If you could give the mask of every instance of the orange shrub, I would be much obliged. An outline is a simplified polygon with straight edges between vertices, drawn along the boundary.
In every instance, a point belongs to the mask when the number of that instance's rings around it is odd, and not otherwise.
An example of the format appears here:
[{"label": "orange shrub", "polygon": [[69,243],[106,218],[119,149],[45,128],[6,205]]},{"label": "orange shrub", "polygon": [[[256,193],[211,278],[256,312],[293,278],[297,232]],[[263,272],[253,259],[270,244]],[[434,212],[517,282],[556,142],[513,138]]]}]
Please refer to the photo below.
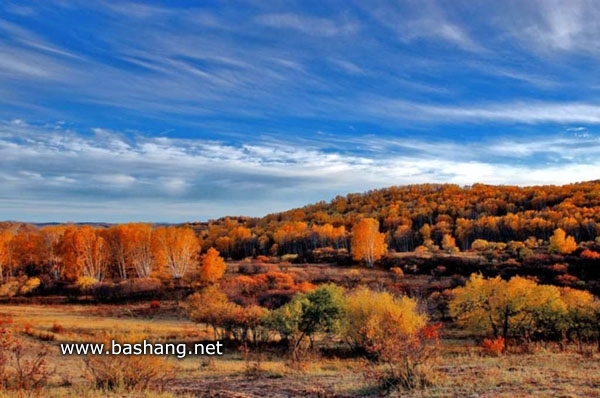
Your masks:
[{"label": "orange shrub", "polygon": [[258,291],[267,287],[265,284],[260,282],[255,278],[245,275],[241,275],[234,278],[228,283],[233,290],[237,293],[241,294],[245,296],[249,296],[254,295]]},{"label": "orange shrub", "polygon": [[302,281],[295,286],[295,290],[301,293],[305,293],[310,292],[316,289],[316,286],[311,283],[306,281]]},{"label": "orange shrub", "polygon": [[499,337],[494,339],[484,339],[481,345],[482,349],[482,354],[490,356],[498,356],[503,355],[505,342],[503,337]]},{"label": "orange shrub", "polygon": [[600,259],[600,253],[593,251],[589,249],[585,249],[581,254],[581,256],[582,258],[595,260]]},{"label": "orange shrub", "polygon": [[255,277],[255,280],[259,282],[265,283],[268,289],[287,290],[294,288],[294,281],[291,275],[286,273],[275,271],[270,271],[265,274],[262,274]]}]

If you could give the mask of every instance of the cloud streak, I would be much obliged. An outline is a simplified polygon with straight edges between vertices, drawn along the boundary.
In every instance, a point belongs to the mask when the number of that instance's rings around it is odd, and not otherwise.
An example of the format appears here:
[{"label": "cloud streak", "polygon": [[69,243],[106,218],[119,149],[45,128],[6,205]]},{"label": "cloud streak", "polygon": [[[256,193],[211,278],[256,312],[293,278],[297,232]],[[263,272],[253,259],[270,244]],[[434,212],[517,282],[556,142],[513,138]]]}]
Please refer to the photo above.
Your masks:
[{"label": "cloud streak", "polygon": [[[62,199],[66,207],[59,221],[73,220],[80,221],[92,214],[101,221],[153,220],[194,220],[241,214],[258,216],[320,200],[328,200],[343,192],[359,192],[388,185],[428,182],[443,182],[469,184],[480,181],[502,184],[542,184],[571,182],[574,174],[583,180],[595,178],[600,171],[600,144],[596,138],[560,137],[533,145],[508,141],[495,143],[481,142],[463,146],[454,144],[442,145],[427,142],[387,140],[379,142],[368,137],[349,139],[346,146],[371,143],[372,154],[350,155],[342,148],[336,152],[324,149],[318,141],[312,142],[312,149],[305,149],[292,142],[268,143],[259,141],[236,145],[214,141],[124,135],[99,128],[91,137],[72,131],[51,130],[22,123],[3,123],[0,129],[0,182],[4,188],[0,197],[1,219],[47,220]],[[566,147],[578,160],[552,157]],[[526,159],[542,157],[537,164],[515,163],[513,158]],[[393,151],[377,152],[383,146],[391,147]],[[189,207],[186,211],[176,207],[178,203]]]}]

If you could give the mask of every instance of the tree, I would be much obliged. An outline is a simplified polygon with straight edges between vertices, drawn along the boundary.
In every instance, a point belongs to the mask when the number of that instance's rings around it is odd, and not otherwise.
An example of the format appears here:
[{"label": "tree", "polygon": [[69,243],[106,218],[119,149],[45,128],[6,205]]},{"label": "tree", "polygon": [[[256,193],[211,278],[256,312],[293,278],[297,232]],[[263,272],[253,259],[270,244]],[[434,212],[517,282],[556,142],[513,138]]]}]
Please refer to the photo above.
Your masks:
[{"label": "tree", "polygon": [[78,228],[74,226],[69,226],[65,231],[62,241],[60,245],[61,258],[64,263],[65,271],[69,279],[76,279],[83,276],[84,277],[92,278],[99,282],[104,279],[110,257],[110,252],[109,247],[105,239],[98,234],[97,230],[89,226],[85,226]]},{"label": "tree", "polygon": [[219,252],[215,248],[210,248],[207,252],[202,261],[202,265],[200,269],[200,275],[202,280],[209,283],[214,283],[220,279],[223,275],[226,269],[226,264],[222,257],[219,256]]},{"label": "tree", "polygon": [[385,243],[385,234],[379,232],[379,222],[372,218],[363,218],[356,224],[354,226],[352,230],[352,255],[353,259],[359,261],[363,259],[368,267],[373,267],[374,262],[376,261],[384,255],[387,249],[387,245]]},{"label": "tree", "polygon": [[11,241],[13,239],[13,235],[12,231],[8,229],[3,229],[5,230],[0,230],[0,281],[3,281],[7,267],[9,274],[11,271],[12,263],[13,259]]},{"label": "tree", "polygon": [[46,263],[50,273],[55,279],[59,279],[62,275],[63,271],[61,265],[59,250],[60,243],[65,231],[65,227],[61,225],[55,226],[47,226],[40,229],[40,235],[38,252],[39,251],[41,260]]},{"label": "tree", "polygon": [[149,224],[141,223],[128,223],[115,226],[106,231],[106,236],[110,245],[112,258],[114,264],[121,279],[127,279],[128,275],[134,271],[139,278],[145,278],[149,276],[153,268],[152,243],[152,228]]},{"label": "tree", "polygon": [[398,298],[387,292],[376,292],[364,287],[355,291],[346,298],[346,320],[344,333],[353,348],[368,351],[379,356],[378,348],[381,342],[390,338],[387,327],[388,323],[394,324],[394,334],[398,333],[405,338],[412,335],[425,326],[427,319],[425,315],[417,311],[417,301],[405,296]]},{"label": "tree", "polygon": [[541,332],[546,335],[549,330],[543,326],[555,325],[557,321],[566,311],[564,303],[560,300],[560,292],[557,287],[545,285],[538,285],[533,281],[520,277],[513,277],[507,282],[498,277],[486,279],[479,274],[472,274],[465,286],[454,289],[452,293],[453,297],[449,305],[451,315],[457,323],[476,333],[491,334],[496,338],[500,337],[504,338],[505,350],[508,345],[508,338],[516,337],[529,339],[533,333]]},{"label": "tree", "polygon": [[142,223],[136,223],[134,224],[129,224],[128,239],[126,242],[126,249],[129,263],[133,266],[139,278],[148,278],[153,269],[154,262],[152,254],[152,228],[150,225]]},{"label": "tree", "polygon": [[294,360],[300,360],[304,341],[308,337],[312,346],[314,334],[322,332],[328,333],[339,331],[344,313],[344,292],[341,287],[331,284],[322,286],[311,292],[297,295],[292,301],[272,312],[267,321],[270,326],[281,334],[282,338],[289,341],[291,353]]},{"label": "tree", "polygon": [[188,297],[187,302],[187,313],[194,322],[205,323],[211,326],[214,332],[215,340],[224,337],[221,327],[224,322],[224,317],[233,311],[236,304],[230,302],[227,296],[221,291],[217,285],[212,285]]},{"label": "tree", "polygon": [[574,238],[570,236],[566,236],[566,232],[561,228],[557,228],[554,232],[553,236],[550,238],[548,250],[552,253],[569,254],[573,252],[577,247],[577,245]]},{"label": "tree", "polygon": [[197,264],[200,251],[201,250],[200,243],[194,232],[191,228],[172,227],[160,227],[155,229],[153,233],[153,238],[154,254],[158,264],[162,267],[166,268],[174,279],[180,279],[185,275],[190,266]]},{"label": "tree", "polygon": [[450,253],[458,251],[458,248],[456,247],[455,238],[454,238],[449,234],[445,234],[442,239],[442,248],[448,252],[449,253]]}]

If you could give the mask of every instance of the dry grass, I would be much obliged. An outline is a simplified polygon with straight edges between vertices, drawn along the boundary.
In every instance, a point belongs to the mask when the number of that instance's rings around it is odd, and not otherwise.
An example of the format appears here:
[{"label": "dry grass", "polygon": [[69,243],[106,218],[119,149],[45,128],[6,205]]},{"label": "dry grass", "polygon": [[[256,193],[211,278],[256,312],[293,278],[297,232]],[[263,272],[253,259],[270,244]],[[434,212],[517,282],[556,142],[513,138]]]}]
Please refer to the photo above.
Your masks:
[{"label": "dry grass", "polygon": [[[33,352],[43,344],[48,345],[50,361],[57,369],[42,397],[158,397],[162,398],[178,396],[211,397],[285,397],[290,396],[335,397],[371,396],[378,394],[361,375],[365,364],[359,360],[322,357],[310,362],[300,371],[289,367],[284,358],[271,351],[246,353],[228,348],[222,357],[187,357],[183,359],[167,358],[168,363],[175,368],[176,378],[168,384],[166,392],[160,393],[151,389],[139,392],[96,390],[86,378],[83,358],[75,356],[61,356],[58,345],[62,342],[96,342],[107,332],[139,333],[155,341],[197,341],[209,338],[213,335],[177,314],[177,305],[161,303],[160,313],[147,314],[141,309],[150,308],[148,304],[133,306],[102,306],[96,307],[75,305],[53,306],[3,306],[1,319],[8,320],[2,325],[21,337]],[[459,333],[451,330],[452,336],[443,337],[441,356],[431,376],[434,385],[412,392],[397,392],[398,396],[433,397],[472,396],[538,397],[543,396],[583,397],[600,397],[600,353],[587,359],[573,351],[561,352],[554,347],[534,347],[531,354],[514,354],[491,357],[481,355],[481,348]],[[36,333],[52,333],[56,340],[44,342],[35,337]],[[25,326],[34,331],[30,336],[23,333]],[[14,391],[7,395],[0,392],[0,398],[14,396]]]}]

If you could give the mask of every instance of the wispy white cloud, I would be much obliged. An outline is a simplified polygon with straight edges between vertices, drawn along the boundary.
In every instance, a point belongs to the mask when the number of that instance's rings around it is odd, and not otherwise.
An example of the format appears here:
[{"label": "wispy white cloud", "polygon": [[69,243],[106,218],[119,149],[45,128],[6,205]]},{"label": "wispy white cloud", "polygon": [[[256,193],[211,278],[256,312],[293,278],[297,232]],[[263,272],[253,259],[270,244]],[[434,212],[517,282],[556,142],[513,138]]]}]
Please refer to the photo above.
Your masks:
[{"label": "wispy white cloud", "polygon": [[408,42],[421,39],[449,43],[464,50],[477,52],[484,51],[483,47],[475,41],[463,26],[456,22],[450,20],[449,16],[441,6],[436,1],[423,1],[416,3],[392,3],[384,1],[379,1],[371,3],[364,3],[363,7],[383,26],[395,32],[401,41]]},{"label": "wispy white cloud", "polygon": [[[92,214],[104,220],[121,221],[132,219],[182,221],[236,214],[260,215],[334,197],[347,192],[359,192],[388,185],[428,182],[522,184],[556,184],[596,178],[600,170],[600,143],[597,138],[559,136],[535,143],[506,140],[495,142],[476,142],[464,145],[367,137],[351,137],[334,152],[319,141],[300,146],[292,140],[275,142],[255,141],[237,145],[216,141],[129,136],[100,129],[91,137],[68,131],[50,131],[23,123],[4,123],[0,128],[0,179],[3,189],[0,199],[0,219],[46,219],[53,215],[64,221],[68,219],[82,220]],[[53,209],[60,200],[68,204],[60,217],[51,212],[42,217],[42,208]],[[356,145],[371,145],[361,154],[352,154],[350,149]],[[187,212],[170,207],[177,203],[189,204]],[[112,215],[106,210],[115,203],[123,204]],[[28,209],[34,204],[41,206],[31,214]],[[573,156],[554,156],[561,153]]]},{"label": "wispy white cloud", "polygon": [[593,103],[563,102],[519,101],[500,103],[449,105],[435,105],[424,103],[411,102],[400,99],[381,98],[366,101],[364,105],[368,111],[381,116],[397,119],[427,121],[436,123],[453,122],[479,123],[484,122],[537,124],[546,123],[575,123],[600,124],[600,106]]},{"label": "wispy white cloud", "polygon": [[309,35],[329,37],[333,36],[349,34],[357,32],[359,28],[357,24],[349,21],[337,21],[325,18],[308,16],[291,13],[282,13],[280,14],[265,14],[257,16],[255,20],[259,25],[275,28],[290,29]]}]

